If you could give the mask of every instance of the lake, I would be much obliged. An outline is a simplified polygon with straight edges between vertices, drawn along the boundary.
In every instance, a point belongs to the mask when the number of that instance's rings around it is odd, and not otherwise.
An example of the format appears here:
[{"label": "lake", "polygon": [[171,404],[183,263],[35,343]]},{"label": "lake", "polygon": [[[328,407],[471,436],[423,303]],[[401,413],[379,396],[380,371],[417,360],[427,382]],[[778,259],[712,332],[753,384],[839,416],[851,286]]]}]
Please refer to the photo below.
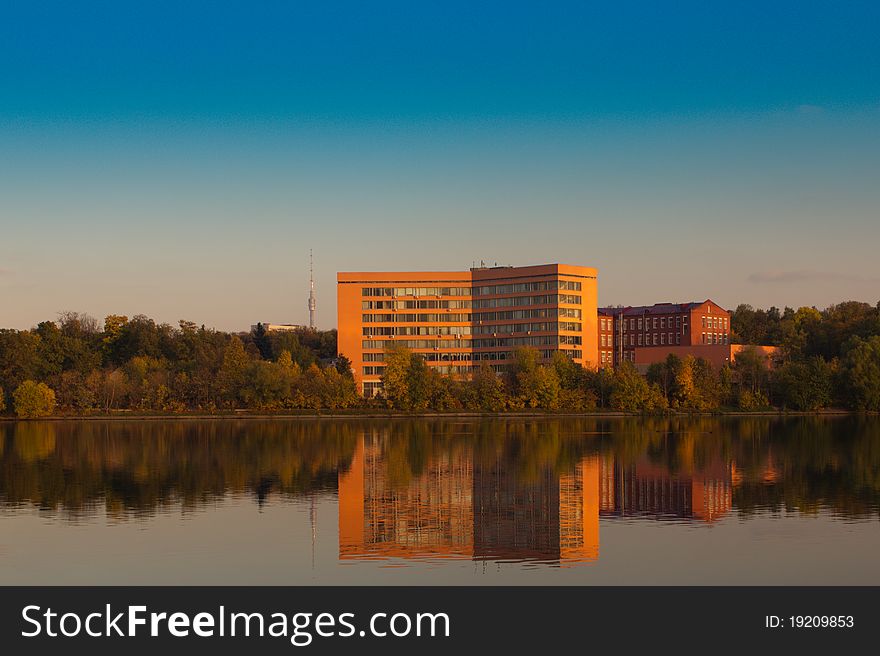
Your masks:
[{"label": "lake", "polygon": [[880,417],[547,418],[106,420],[102,421],[0,422],[0,584],[504,584],[597,585],[790,584],[879,585],[880,574]]}]

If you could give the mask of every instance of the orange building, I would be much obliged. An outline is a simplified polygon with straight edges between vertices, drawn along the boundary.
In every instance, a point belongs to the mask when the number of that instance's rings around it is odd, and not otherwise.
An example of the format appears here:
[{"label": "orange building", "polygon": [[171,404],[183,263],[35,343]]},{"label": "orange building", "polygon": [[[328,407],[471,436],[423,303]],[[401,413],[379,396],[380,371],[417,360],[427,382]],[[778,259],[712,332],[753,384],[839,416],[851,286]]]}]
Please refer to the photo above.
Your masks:
[{"label": "orange building", "polygon": [[338,352],[349,358],[361,392],[370,397],[380,390],[386,350],[395,345],[403,346],[421,355],[430,366],[445,374],[468,375],[485,360],[500,372],[510,361],[514,348],[533,345],[548,360],[556,350],[564,351],[576,362],[586,365],[598,362],[597,336],[597,269],[561,264],[521,267],[483,267],[457,272],[342,272],[337,275],[338,313]]},{"label": "orange building", "polygon": [[636,353],[639,348],[655,347],[654,353],[670,353],[675,348],[678,353],[700,355],[700,350],[689,351],[693,347],[728,345],[730,341],[730,312],[710,300],[679,304],[661,303],[650,306],[626,307],[607,307],[598,309],[598,363],[599,367],[614,366],[626,360],[636,363]]}]

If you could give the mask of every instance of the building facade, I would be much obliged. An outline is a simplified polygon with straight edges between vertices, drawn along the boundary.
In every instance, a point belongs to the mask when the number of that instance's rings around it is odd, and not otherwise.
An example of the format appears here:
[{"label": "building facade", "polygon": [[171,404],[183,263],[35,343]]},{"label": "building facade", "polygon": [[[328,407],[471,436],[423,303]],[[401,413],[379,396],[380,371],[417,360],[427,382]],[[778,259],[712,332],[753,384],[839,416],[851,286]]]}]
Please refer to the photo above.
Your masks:
[{"label": "building facade", "polygon": [[421,355],[431,367],[444,374],[468,376],[485,361],[500,372],[511,362],[514,349],[523,346],[535,347],[544,359],[549,359],[554,351],[561,350],[582,365],[597,363],[597,270],[592,268],[559,264],[520,267],[482,267],[456,272],[342,272],[337,275],[338,313],[338,352],[349,358],[360,391],[370,397],[380,389],[387,349],[399,345]]},{"label": "building facade", "polygon": [[[624,307],[606,307],[598,309],[598,367],[615,366],[623,361],[636,362],[636,350],[649,347],[660,347],[660,351],[670,347],[678,347],[672,350],[684,352],[681,347],[697,347],[730,344],[730,312],[710,300],[680,304],[660,303],[650,306]],[[692,354],[699,355],[699,349],[695,349]]]}]

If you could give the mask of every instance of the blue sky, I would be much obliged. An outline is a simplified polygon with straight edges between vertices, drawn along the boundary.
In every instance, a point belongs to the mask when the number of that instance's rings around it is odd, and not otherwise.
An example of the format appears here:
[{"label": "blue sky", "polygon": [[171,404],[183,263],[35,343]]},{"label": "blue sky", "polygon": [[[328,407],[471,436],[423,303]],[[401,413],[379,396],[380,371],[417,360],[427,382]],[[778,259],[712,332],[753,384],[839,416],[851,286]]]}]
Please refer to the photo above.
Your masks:
[{"label": "blue sky", "polygon": [[309,248],[315,249],[320,325],[334,326],[336,270],[462,269],[479,260],[516,265],[560,261],[600,268],[600,302],[631,304],[711,298],[724,305],[826,305],[840,300],[880,300],[880,53],[876,40],[880,6],[874,2],[674,3],[482,3],[110,2],[0,2],[0,326],[25,328],[64,310],[148,315],[173,323],[182,317],[224,329],[243,329],[255,321],[304,322]]}]

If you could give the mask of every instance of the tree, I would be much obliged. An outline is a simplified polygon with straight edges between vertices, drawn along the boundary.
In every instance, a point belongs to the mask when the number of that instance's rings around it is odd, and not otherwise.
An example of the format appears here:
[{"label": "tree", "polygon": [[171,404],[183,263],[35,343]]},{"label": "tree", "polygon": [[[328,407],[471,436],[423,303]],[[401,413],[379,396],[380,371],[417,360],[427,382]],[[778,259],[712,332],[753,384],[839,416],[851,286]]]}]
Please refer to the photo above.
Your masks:
[{"label": "tree", "polygon": [[383,389],[387,400],[391,408],[400,409],[409,409],[411,405],[409,383],[408,376],[412,352],[405,348],[394,346],[385,353],[385,367],[382,374]]},{"label": "tree", "polygon": [[688,363],[691,369],[695,392],[694,398],[687,405],[693,409],[703,411],[714,409],[720,405],[721,397],[719,380],[710,362],[702,357],[696,358],[688,355]]},{"label": "tree", "polygon": [[352,379],[354,378],[351,360],[343,354],[341,353],[337,355],[334,366],[338,373],[344,376]]},{"label": "tree", "polygon": [[733,365],[733,369],[737,376],[740,388],[748,391],[752,394],[764,393],[767,387],[769,372],[767,357],[763,352],[753,346],[749,346],[743,349],[736,354]]},{"label": "tree", "polygon": [[54,391],[44,383],[38,383],[32,380],[25,380],[13,393],[15,413],[21,418],[36,418],[50,416],[54,410],[56,404]]},{"label": "tree", "polygon": [[791,361],[784,364],[774,373],[774,383],[777,388],[778,397],[786,407],[802,411],[813,411],[830,405],[832,398],[832,367],[821,356],[815,356],[805,361]]},{"label": "tree", "polygon": [[867,339],[856,337],[851,338],[845,348],[845,353],[841,363],[842,377],[849,407],[862,411],[880,411],[880,335],[876,335]]},{"label": "tree", "polygon": [[477,408],[485,412],[499,412],[506,407],[506,396],[503,382],[487,361],[482,361],[472,379],[472,384],[475,391],[475,400]]},{"label": "tree", "polygon": [[5,393],[2,387],[0,387],[0,413],[3,413],[6,409],[6,400]]},{"label": "tree", "polygon": [[667,408],[667,402],[658,386],[649,384],[645,378],[640,375],[633,364],[628,361],[623,361],[614,372],[614,385],[611,397],[611,406],[615,409],[630,412],[647,412],[661,410]]},{"label": "tree", "polygon": [[237,336],[233,336],[224,350],[222,364],[218,376],[219,390],[222,401],[228,405],[234,406],[241,398],[241,393],[245,380],[245,374],[251,360],[245,351],[243,341]]}]

